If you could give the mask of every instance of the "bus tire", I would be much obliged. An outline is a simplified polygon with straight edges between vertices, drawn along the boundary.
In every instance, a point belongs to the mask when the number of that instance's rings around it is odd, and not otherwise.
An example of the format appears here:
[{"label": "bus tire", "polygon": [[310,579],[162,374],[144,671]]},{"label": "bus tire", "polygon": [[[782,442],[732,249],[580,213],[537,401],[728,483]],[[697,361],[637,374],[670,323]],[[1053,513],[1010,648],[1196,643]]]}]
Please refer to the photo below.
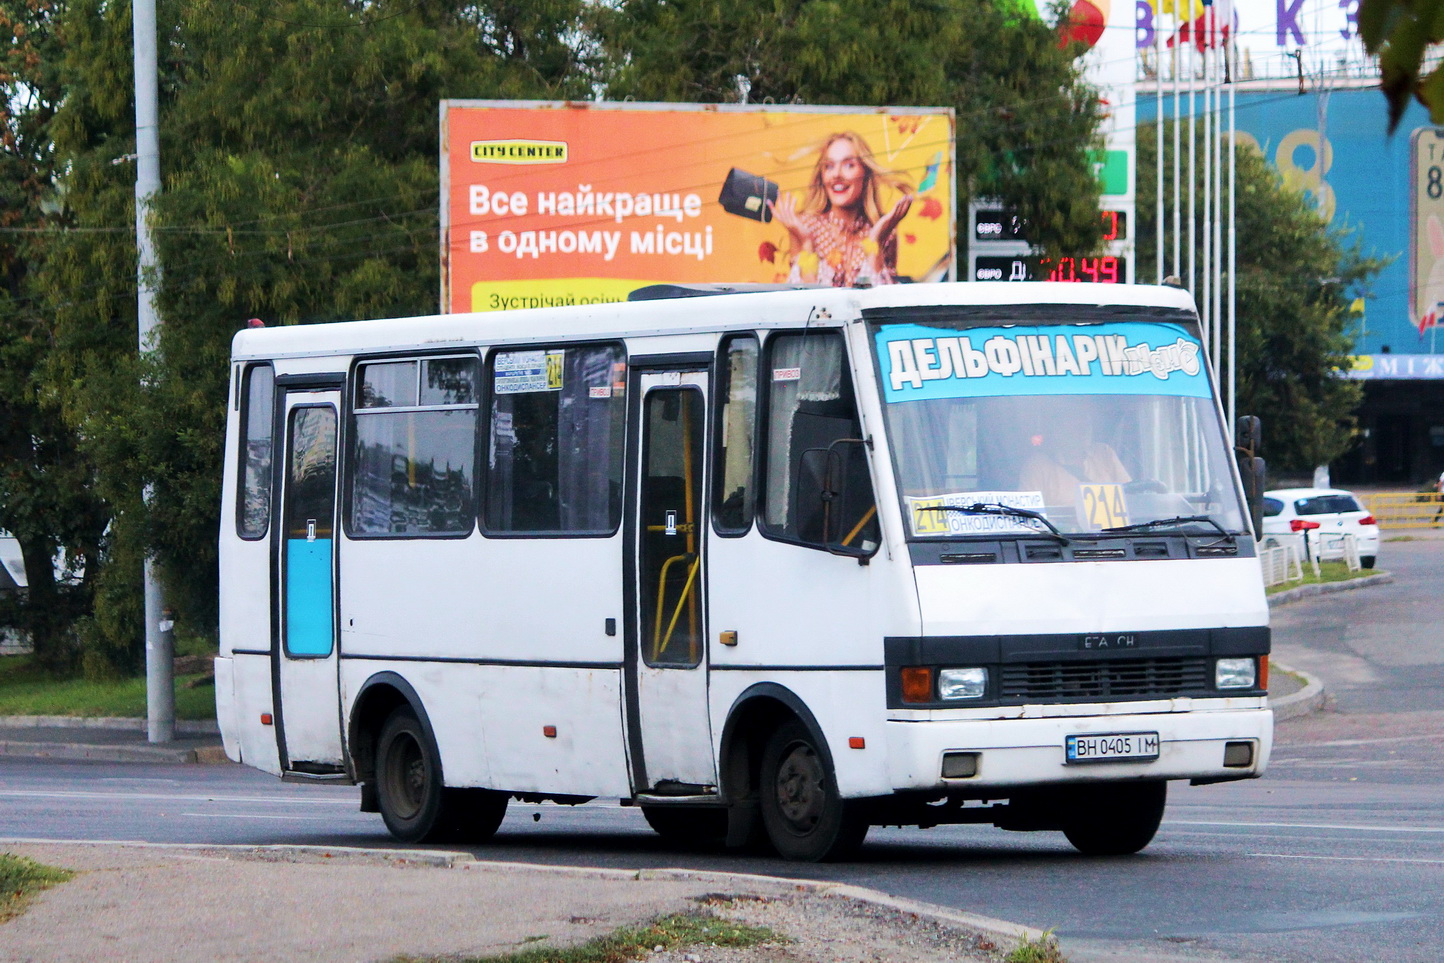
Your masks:
[{"label": "bus tire", "polygon": [[1067,839],[1080,853],[1090,856],[1119,856],[1137,853],[1150,843],[1159,827],[1165,809],[1167,783],[1163,781],[1103,784],[1077,787],[1068,793],[1061,810],[1063,831]]},{"label": "bus tire", "polygon": [[377,742],[376,759],[377,803],[387,828],[396,839],[405,842],[441,841],[455,825],[455,797],[445,793],[438,751],[410,706],[402,706],[393,711],[384,724]]},{"label": "bus tire", "polygon": [[794,720],[783,724],[773,733],[764,750],[761,761],[760,805],[763,823],[768,837],[778,854],[789,860],[815,862],[846,858],[857,850],[867,833],[868,823],[859,803],[842,799],[837,790],[835,778],[810,731],[801,722]]},{"label": "bus tire", "polygon": [[725,839],[728,826],[728,809],[717,807],[666,806],[641,806],[642,812],[648,824],[653,830],[667,841],[688,846],[711,846],[719,844]]}]

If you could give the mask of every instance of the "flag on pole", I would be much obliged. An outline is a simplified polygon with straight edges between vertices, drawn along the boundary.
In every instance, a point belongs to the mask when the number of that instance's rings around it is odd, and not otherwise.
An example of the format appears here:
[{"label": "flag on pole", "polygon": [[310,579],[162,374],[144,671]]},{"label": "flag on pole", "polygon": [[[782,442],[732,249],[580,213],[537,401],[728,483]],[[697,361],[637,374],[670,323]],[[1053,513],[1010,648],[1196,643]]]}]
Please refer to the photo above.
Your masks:
[{"label": "flag on pole", "polygon": [[1439,318],[1441,305],[1436,303],[1432,309],[1421,317],[1418,323],[1419,338],[1423,338],[1426,330],[1439,326]]}]

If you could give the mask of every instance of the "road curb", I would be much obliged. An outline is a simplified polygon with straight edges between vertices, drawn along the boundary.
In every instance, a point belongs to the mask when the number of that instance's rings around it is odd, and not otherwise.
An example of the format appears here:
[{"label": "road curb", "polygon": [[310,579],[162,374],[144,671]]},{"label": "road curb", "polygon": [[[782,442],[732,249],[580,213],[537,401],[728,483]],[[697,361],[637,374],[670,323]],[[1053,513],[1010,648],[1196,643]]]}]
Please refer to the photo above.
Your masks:
[{"label": "road curb", "polygon": [[[86,729],[135,730],[142,731],[148,729],[148,719],[135,717],[91,717],[44,715],[0,715],[0,728],[71,728]],[[218,724],[213,720],[177,720],[175,724],[175,733],[189,735],[219,735]]]},{"label": "road curb", "polygon": [[1313,675],[1273,661],[1271,665],[1273,670],[1286,672],[1304,679],[1305,685],[1301,690],[1282,697],[1269,699],[1269,706],[1273,710],[1275,722],[1279,722],[1305,715],[1314,711],[1322,705],[1325,697],[1325,691],[1322,681]]},{"label": "road curb", "polygon": [[201,763],[213,764],[227,761],[222,746],[183,747],[163,744],[124,746],[59,742],[7,741],[0,737],[0,758],[35,760],[168,763],[172,764]]},{"label": "road curb", "polygon": [[1268,596],[1267,600],[1270,607],[1287,604],[1305,598],[1364,588],[1394,582],[1394,576],[1388,572],[1378,572],[1374,574],[1344,581],[1305,585],[1290,589]]}]

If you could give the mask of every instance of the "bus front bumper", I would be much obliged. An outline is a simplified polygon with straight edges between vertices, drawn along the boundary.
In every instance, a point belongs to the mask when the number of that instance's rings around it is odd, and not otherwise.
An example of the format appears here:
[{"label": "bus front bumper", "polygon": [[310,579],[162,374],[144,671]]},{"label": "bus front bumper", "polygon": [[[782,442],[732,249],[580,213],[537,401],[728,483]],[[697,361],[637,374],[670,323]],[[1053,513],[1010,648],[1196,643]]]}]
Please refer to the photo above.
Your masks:
[{"label": "bus front bumper", "polygon": [[1258,777],[1265,770],[1272,748],[1273,714],[1263,699],[1227,699],[1216,708],[1196,703],[1189,710],[1119,712],[1115,705],[1098,714],[1081,714],[1085,707],[1068,707],[1069,714],[1038,718],[948,719],[945,713],[918,713],[916,718],[887,721],[890,779],[894,791],[943,789],[963,794],[1019,786],[1143,779],[1188,779],[1212,781]]}]

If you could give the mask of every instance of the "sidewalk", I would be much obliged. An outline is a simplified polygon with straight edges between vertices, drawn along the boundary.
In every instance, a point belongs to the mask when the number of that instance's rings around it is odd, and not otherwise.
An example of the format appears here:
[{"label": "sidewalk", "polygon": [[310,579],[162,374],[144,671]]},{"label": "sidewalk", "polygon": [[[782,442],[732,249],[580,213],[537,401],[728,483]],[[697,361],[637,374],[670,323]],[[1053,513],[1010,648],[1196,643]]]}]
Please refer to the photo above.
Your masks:
[{"label": "sidewalk", "polygon": [[1024,938],[1039,940],[1040,931],[847,885],[686,870],[588,870],[476,861],[466,853],[329,849],[314,847],[192,847],[0,841],[0,849],[77,871],[76,878],[39,894],[23,914],[0,926],[0,960],[90,963],[102,959],[180,963],[191,961],[305,960],[320,963],[483,956],[571,945],[666,914],[699,911],[770,928],[788,941],[735,950],[696,945],[648,955],[649,963],[818,963],[994,961]]}]

